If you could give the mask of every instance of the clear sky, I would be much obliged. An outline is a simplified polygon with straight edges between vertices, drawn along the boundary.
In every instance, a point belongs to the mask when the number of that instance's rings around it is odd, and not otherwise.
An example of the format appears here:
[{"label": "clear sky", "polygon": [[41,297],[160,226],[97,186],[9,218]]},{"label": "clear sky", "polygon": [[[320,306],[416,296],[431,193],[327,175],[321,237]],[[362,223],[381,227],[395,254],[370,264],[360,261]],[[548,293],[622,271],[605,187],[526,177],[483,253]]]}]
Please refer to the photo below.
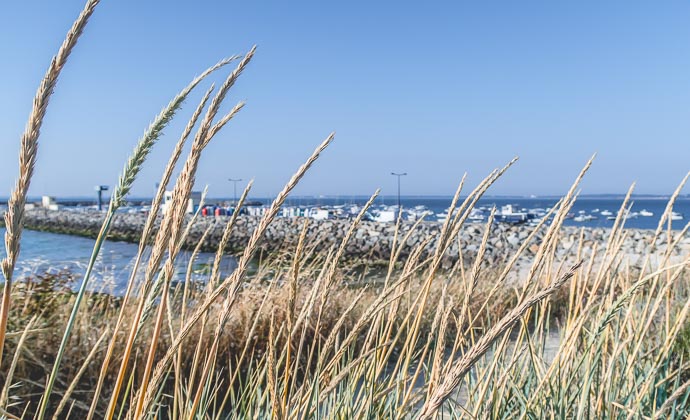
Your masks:
[{"label": "clear sky", "polygon": [[[165,1],[103,0],[62,74],[43,126],[38,164],[30,195],[90,196],[95,184],[113,184],[133,145],[155,114],[195,75],[224,56],[244,52],[257,43],[257,55],[233,91],[227,108],[242,98],[248,105],[208,148],[198,173],[197,188],[208,184],[211,196],[231,195],[230,177],[255,178],[254,196],[273,196],[328,132],[336,131],[336,141],[298,188],[296,194],[369,194],[380,186],[385,194],[395,194],[393,171],[407,171],[402,194],[451,195],[465,170],[473,183],[514,156],[521,156],[517,165],[490,191],[494,194],[556,194],[563,193],[591,154],[599,153],[582,193],[623,193],[634,180],[640,193],[670,193],[690,168],[690,3],[681,1],[461,2],[345,1],[341,2]],[[18,142],[31,107],[32,98],[48,63],[83,4],[83,0],[22,0],[0,4],[0,196],[8,195],[16,178]],[[150,196],[180,131],[203,91],[203,86],[188,102],[153,153],[132,194]]]}]

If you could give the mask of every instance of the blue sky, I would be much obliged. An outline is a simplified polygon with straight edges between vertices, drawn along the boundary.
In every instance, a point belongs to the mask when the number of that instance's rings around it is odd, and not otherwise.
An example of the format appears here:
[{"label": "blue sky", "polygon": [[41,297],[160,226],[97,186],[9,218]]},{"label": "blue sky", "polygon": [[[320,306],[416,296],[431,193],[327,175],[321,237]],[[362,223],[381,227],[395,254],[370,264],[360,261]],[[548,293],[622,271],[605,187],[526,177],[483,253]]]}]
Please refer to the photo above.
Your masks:
[{"label": "blue sky", "polygon": [[[451,195],[464,171],[472,184],[517,154],[521,161],[491,190],[493,194],[559,194],[565,191],[590,155],[599,153],[583,188],[583,193],[623,193],[634,180],[640,193],[670,193],[690,168],[690,2],[545,2],[315,2],[147,1],[103,0],[61,77],[43,128],[38,164],[30,194],[87,196],[95,184],[114,184],[128,154],[146,126],[163,105],[195,75],[224,56],[242,53],[257,43],[257,55],[237,85],[226,106],[245,99],[248,105],[208,148],[198,174],[197,187],[208,184],[211,196],[231,195],[230,177],[255,178],[254,196],[273,196],[328,132],[336,131],[336,141],[297,189],[296,194],[369,194],[380,186],[385,194],[395,194],[393,171],[407,171],[402,194]],[[8,196],[16,176],[18,144],[37,85],[83,2],[27,0],[0,4],[0,196]],[[199,89],[156,147],[132,194],[150,195],[177,137],[204,89]]]}]

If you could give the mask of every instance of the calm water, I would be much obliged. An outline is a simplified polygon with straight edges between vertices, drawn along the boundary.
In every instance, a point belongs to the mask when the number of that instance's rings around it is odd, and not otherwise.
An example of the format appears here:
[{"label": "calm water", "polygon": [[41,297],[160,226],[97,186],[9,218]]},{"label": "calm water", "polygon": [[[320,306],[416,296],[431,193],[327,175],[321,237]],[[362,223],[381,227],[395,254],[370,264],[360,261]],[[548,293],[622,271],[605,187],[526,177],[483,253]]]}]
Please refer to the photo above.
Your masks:
[{"label": "calm water", "polygon": [[[76,274],[84,273],[95,240],[79,237],[26,230],[23,235],[21,253],[16,269],[18,277],[49,271],[69,270]],[[106,242],[97,263],[93,279],[90,284],[92,290],[103,290],[115,293],[121,293],[131,270],[132,263],[137,251],[137,245],[118,242]],[[667,203],[665,199],[637,199],[633,204],[633,211],[638,212],[643,209],[652,212],[653,216],[628,219],[625,225],[632,228],[655,229]],[[577,215],[581,211],[596,216],[606,209],[615,215],[621,205],[622,199],[579,199],[571,212]],[[480,201],[479,206],[501,206],[507,204],[513,204],[520,208],[532,209],[537,208],[547,208],[555,205],[558,199],[523,199],[489,198]],[[440,213],[446,210],[450,203],[450,198],[402,198],[402,205],[407,208],[422,205],[435,213]],[[339,199],[331,198],[309,199],[302,198],[289,200],[288,205],[320,205],[365,204],[366,198]],[[690,220],[690,199],[677,200],[674,210],[683,215],[685,219],[673,222],[673,229],[680,229]],[[203,281],[205,277],[205,270],[213,259],[213,254],[201,254],[195,262],[195,279]],[[586,222],[577,222],[571,219],[565,221],[566,225],[606,227],[611,227],[613,223],[600,215],[597,219]],[[183,273],[189,260],[189,253],[184,252],[179,259],[178,271]],[[223,271],[226,273],[233,269],[235,261],[229,256],[223,263]],[[378,200],[377,205],[395,205],[396,199],[388,197]],[[0,250],[0,256],[4,257],[5,251],[3,245]],[[0,234],[4,236],[4,229],[0,228]]]},{"label": "calm water", "polygon": [[[33,274],[52,273],[67,270],[75,274],[79,280],[85,271],[95,240],[74,236],[25,230],[22,235],[20,255],[15,272],[15,278],[21,278]],[[106,241],[102,248],[89,284],[91,290],[100,291],[116,294],[123,293],[132,268],[134,258],[136,257],[138,246],[134,244]],[[193,279],[204,282],[208,266],[212,264],[214,256],[208,253],[200,253],[195,261]],[[185,272],[191,253],[183,251],[178,258],[178,269],[176,280],[183,280],[181,273]],[[235,262],[232,257],[226,257],[222,263],[222,273],[228,273],[234,266]],[[4,244],[0,250],[0,257],[4,258],[5,254]],[[0,227],[0,234],[4,237],[5,229]]]}]

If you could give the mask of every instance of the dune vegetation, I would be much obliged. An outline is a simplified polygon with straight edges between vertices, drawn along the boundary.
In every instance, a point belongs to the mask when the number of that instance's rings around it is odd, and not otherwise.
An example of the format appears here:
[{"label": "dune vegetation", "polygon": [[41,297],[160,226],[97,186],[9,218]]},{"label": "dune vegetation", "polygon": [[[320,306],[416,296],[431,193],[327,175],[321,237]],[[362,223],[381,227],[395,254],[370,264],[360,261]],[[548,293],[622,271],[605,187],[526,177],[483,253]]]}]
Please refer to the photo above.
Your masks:
[{"label": "dune vegetation", "polygon": [[[181,282],[174,281],[181,244],[193,222],[184,217],[201,155],[214,136],[243,109],[242,101],[223,114],[219,111],[255,53],[254,47],[245,54],[224,59],[198,75],[163,108],[136,143],[113,192],[87,270],[79,277],[80,289],[71,289],[72,273],[13,279],[20,248],[26,199],[37,158],[41,125],[59,76],[99,1],[89,0],[66,37],[38,89],[20,147],[18,178],[5,215],[7,257],[2,261],[4,283],[0,321],[0,411],[8,418],[413,418],[685,418],[690,415],[690,274],[690,256],[677,251],[688,230],[672,231],[668,220],[686,177],[674,193],[649,244],[651,251],[634,259],[620,247],[629,233],[620,217],[604,242],[588,243],[581,234],[566,253],[557,253],[563,221],[577,198],[579,185],[593,161],[588,161],[552,212],[500,265],[488,265],[484,258],[492,217],[483,228],[484,235],[475,252],[463,254],[452,267],[442,267],[442,260],[478,200],[516,161],[494,171],[473,188],[460,181],[448,217],[427,254],[428,241],[408,249],[406,234],[396,235],[389,263],[375,272],[365,272],[341,258],[367,207],[366,205],[340,244],[318,253],[306,237],[307,228],[297,243],[257,260],[260,240],[287,197],[335,137],[329,134],[288,181],[257,226],[232,273],[224,277],[218,267],[237,217],[229,217],[206,282],[191,281],[194,252]],[[110,226],[150,152],[189,95],[210,74],[232,68],[221,85],[208,87],[174,146],[152,206],[124,297],[88,292],[92,271]],[[517,270],[517,263],[540,232],[528,270]],[[158,210],[167,185],[173,187],[173,204],[162,216]],[[252,186],[250,182],[236,205],[241,207]],[[622,209],[630,204],[631,187]]]}]

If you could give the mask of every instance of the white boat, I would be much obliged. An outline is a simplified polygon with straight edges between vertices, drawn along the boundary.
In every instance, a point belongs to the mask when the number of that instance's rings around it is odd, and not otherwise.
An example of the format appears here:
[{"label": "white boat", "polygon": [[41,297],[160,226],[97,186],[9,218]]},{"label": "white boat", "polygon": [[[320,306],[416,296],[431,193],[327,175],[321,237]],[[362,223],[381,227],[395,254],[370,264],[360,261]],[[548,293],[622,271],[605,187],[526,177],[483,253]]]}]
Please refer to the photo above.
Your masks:
[{"label": "white boat", "polygon": [[495,216],[497,221],[507,223],[514,224],[523,223],[528,220],[528,213],[520,211],[515,211],[515,207],[510,204],[501,207],[500,211],[496,212]]},{"label": "white boat", "polygon": [[398,213],[397,211],[389,210],[386,210],[378,212],[378,214],[374,215],[374,220],[378,222],[385,223],[391,222],[395,221],[396,218]]},{"label": "white boat", "polygon": [[654,213],[649,211],[645,209],[642,209],[639,213],[640,216],[646,217],[650,217],[654,215]]},{"label": "white boat", "polygon": [[609,217],[607,216],[612,216],[613,214],[613,213],[607,210],[604,210],[599,213],[603,216]]},{"label": "white boat", "polygon": [[584,222],[591,221],[597,219],[597,217],[592,215],[586,215],[581,214],[573,218],[573,221],[578,222]]},{"label": "white boat", "polygon": [[[638,217],[639,213],[635,212],[631,212],[626,210],[622,215],[624,220],[630,219]],[[612,215],[612,213],[608,212],[606,213],[609,214],[606,218],[608,220],[614,220],[618,217]],[[604,211],[599,214],[604,215]],[[620,212],[617,213],[620,214]]]},{"label": "white boat", "polygon": [[479,222],[483,221],[484,220],[484,216],[482,212],[476,209],[472,209],[468,218],[470,221]]},{"label": "white boat", "polygon": [[405,217],[406,219],[411,221],[415,221],[423,217],[426,217],[434,214],[433,212],[427,209],[421,209],[417,207],[424,207],[422,206],[418,206],[411,210],[404,211]]},{"label": "white boat", "polygon": [[670,215],[671,220],[683,220],[683,214],[675,212],[671,212],[671,217]]}]

